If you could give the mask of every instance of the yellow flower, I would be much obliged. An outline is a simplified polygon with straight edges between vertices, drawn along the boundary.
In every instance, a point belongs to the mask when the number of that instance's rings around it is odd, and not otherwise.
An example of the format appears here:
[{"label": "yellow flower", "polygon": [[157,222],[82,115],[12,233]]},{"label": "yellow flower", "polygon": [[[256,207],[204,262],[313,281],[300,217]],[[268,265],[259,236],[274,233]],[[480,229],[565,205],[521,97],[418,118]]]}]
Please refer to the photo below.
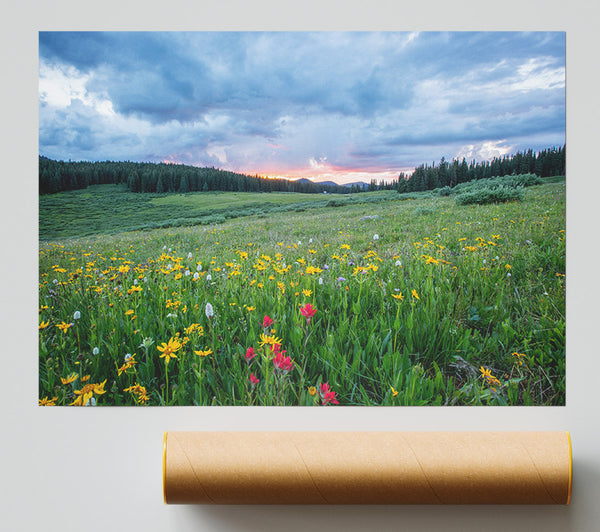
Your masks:
[{"label": "yellow flower", "polygon": [[171,338],[168,343],[162,342],[161,346],[157,346],[157,349],[162,353],[159,358],[164,358],[167,365],[171,358],[177,358],[175,352],[179,350],[182,346],[178,340],[174,338]]},{"label": "yellow flower", "polygon": [[[500,385],[501,384],[499,380],[494,376],[492,375],[491,370],[487,369],[484,369],[481,365],[480,370],[481,374],[482,372],[482,377],[486,379],[489,386],[491,384],[496,384]],[[494,391],[496,391],[495,388]]]},{"label": "yellow flower", "polygon": [[513,267],[509,264],[506,264],[505,267],[508,271],[509,270]]},{"label": "yellow flower", "polygon": [[56,327],[57,327],[63,331],[63,333],[66,333],[69,328],[74,324],[70,323],[61,322],[61,323],[56,325]]},{"label": "yellow flower", "polygon": [[302,292],[304,296],[308,297],[312,295],[312,290],[304,289],[303,288]]},{"label": "yellow flower", "polygon": [[45,398],[39,400],[39,406],[55,406],[58,399],[58,397],[53,397],[52,399],[48,399],[47,395]]},{"label": "yellow flower", "polygon": [[317,391],[315,386],[312,386],[308,388],[308,391],[309,395],[314,396],[315,396]]},{"label": "yellow flower", "polygon": [[260,340],[259,344],[261,348],[265,345],[273,346],[276,344],[282,345],[282,340],[276,337],[274,333],[270,336],[266,336],[265,334],[261,333],[260,336]]},{"label": "yellow flower", "polygon": [[420,298],[418,294],[415,289],[412,289],[411,293],[413,297],[417,299],[418,300],[420,300]]},{"label": "yellow flower", "polygon": [[393,298],[397,299],[398,300],[402,301],[404,297],[402,293],[400,292],[397,294],[391,294]]},{"label": "yellow flower", "polygon": [[66,385],[71,383],[78,379],[78,375],[75,373],[70,374],[67,378],[62,378],[61,376],[61,381],[63,385]]},{"label": "yellow flower", "polygon": [[255,310],[257,308],[253,306],[250,306],[246,307],[246,309],[248,312],[251,312]]},{"label": "yellow flower", "polygon": [[482,373],[482,377],[487,378],[488,376],[490,377],[492,376],[491,371],[492,370],[486,369],[482,366],[480,368],[480,372]]},{"label": "yellow flower", "polygon": [[204,350],[194,351],[194,352],[197,356],[204,357],[205,357],[213,353],[212,349],[210,348],[206,349],[208,350]]},{"label": "yellow flower", "polygon": [[203,327],[196,323],[192,323],[189,327],[185,328],[185,333],[186,335],[190,335],[194,333],[194,332],[198,332],[198,334],[202,336],[203,334]]},{"label": "yellow flower", "polygon": [[392,395],[392,397],[396,397],[398,395],[398,391],[393,388],[395,387],[391,387]]},{"label": "yellow flower", "polygon": [[521,366],[522,364],[523,366],[523,360],[521,359],[525,357],[525,354],[520,353],[516,352],[512,352],[514,353],[511,353],[511,356],[515,357],[515,363]]},{"label": "yellow flower", "polygon": [[45,329],[49,325],[49,321],[42,321],[39,325],[39,330]]},{"label": "yellow flower", "polygon": [[149,399],[145,387],[141,386],[136,382],[136,384],[123,390],[126,392],[130,392],[136,396],[136,400],[139,404],[143,404],[147,403]]},{"label": "yellow flower", "polygon": [[74,390],[74,392],[77,397],[71,404],[77,406],[84,406],[92,399],[94,394],[100,395],[105,393],[104,386],[106,382],[105,379],[102,383],[98,384],[91,383],[86,385],[80,390]]},{"label": "yellow flower", "polygon": [[134,355],[130,357],[129,357],[123,365],[119,368],[118,369],[118,376],[120,376],[123,372],[127,373],[127,370],[132,368],[136,363],[135,358],[134,360]]},{"label": "yellow flower", "polygon": [[125,312],[126,317],[127,315],[131,315],[134,314],[134,310],[130,309]]}]

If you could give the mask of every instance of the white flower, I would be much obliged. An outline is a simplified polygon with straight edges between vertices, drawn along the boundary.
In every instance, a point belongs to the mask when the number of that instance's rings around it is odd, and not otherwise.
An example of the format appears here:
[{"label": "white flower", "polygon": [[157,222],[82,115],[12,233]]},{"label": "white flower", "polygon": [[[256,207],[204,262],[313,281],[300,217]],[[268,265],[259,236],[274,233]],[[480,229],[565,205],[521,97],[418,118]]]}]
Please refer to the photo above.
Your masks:
[{"label": "white flower", "polygon": [[398,259],[395,263],[395,266],[401,267],[402,265],[401,261],[399,260]]},{"label": "white flower", "polygon": [[205,309],[205,313],[208,318],[211,318],[214,314],[214,310],[211,304],[209,303],[207,303]]},{"label": "white flower", "polygon": [[193,253],[189,252],[187,257],[189,261],[189,259],[192,259],[192,254]]},{"label": "white flower", "polygon": [[145,284],[146,283],[148,282],[148,278],[145,276],[143,280],[144,280]]},{"label": "white flower", "polygon": [[170,313],[165,317],[170,318],[176,318],[177,316],[177,314],[175,313]]},{"label": "white flower", "polygon": [[323,285],[323,280],[320,276],[318,283],[319,281],[319,285]]},{"label": "white flower", "polygon": [[132,358],[132,357],[131,353],[127,353],[124,358],[125,363],[126,362]]},{"label": "white flower", "polygon": [[212,279],[212,278],[211,274],[207,274],[206,276],[206,280],[209,281],[213,280]]},{"label": "white flower", "polygon": [[172,264],[170,262],[167,267],[168,271],[169,270],[172,268]]},{"label": "white flower", "polygon": [[510,278],[511,277],[511,273],[509,273],[511,272],[507,273],[507,277]]},{"label": "white flower", "polygon": [[92,351],[93,356],[94,355],[98,355],[99,353],[99,349],[98,347],[94,347]]},{"label": "white flower", "polygon": [[374,234],[373,239],[375,241],[377,241],[379,239],[379,235],[378,234]]},{"label": "white flower", "polygon": [[186,273],[183,275],[188,276],[190,275],[190,271],[186,269],[185,272]]},{"label": "white flower", "polygon": [[200,277],[198,272],[194,273],[194,277],[193,275],[194,280],[198,280],[199,278]]},{"label": "white flower", "polygon": [[75,311],[74,315],[73,316],[74,319],[76,320],[80,319],[81,316],[80,311]]},{"label": "white flower", "polygon": [[136,279],[134,279],[134,285],[138,286],[136,285],[138,285],[138,280]]},{"label": "white flower", "polygon": [[86,402],[85,406],[96,406],[96,399],[93,397],[92,397]]},{"label": "white flower", "polygon": [[486,262],[486,259],[483,259],[483,263],[485,266]]},{"label": "white flower", "polygon": [[162,249],[165,250],[166,250],[167,246],[165,244]]},{"label": "white flower", "polygon": [[311,237],[309,240],[309,243],[312,243],[313,241],[313,240]]},{"label": "white flower", "polygon": [[53,279],[53,284],[58,285],[59,281],[57,279]]},{"label": "white flower", "polygon": [[203,264],[199,263],[197,265],[197,271],[201,271],[202,269],[202,265]]}]

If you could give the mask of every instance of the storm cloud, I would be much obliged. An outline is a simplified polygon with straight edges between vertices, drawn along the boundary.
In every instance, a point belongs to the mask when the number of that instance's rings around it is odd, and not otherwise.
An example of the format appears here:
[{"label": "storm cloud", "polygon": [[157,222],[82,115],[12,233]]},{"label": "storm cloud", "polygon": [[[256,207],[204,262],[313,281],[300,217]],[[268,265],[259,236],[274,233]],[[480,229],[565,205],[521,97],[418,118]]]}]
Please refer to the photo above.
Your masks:
[{"label": "storm cloud", "polygon": [[115,32],[43,32],[39,34],[39,154],[57,159],[97,160],[168,161],[269,175],[350,181],[394,176],[424,162],[466,156],[479,160],[530,148],[535,150],[565,144],[565,34],[561,32],[454,32],[450,33],[366,32]]}]

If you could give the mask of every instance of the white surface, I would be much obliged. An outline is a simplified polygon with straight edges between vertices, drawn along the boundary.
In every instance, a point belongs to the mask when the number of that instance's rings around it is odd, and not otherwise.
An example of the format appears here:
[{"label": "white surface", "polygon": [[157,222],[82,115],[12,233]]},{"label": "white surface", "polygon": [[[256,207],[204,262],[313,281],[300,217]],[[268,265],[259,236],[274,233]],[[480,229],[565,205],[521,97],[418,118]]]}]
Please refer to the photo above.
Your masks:
[{"label": "white surface", "polygon": [[[495,5],[471,0],[433,3],[422,0],[403,7],[396,2],[314,2],[221,2],[219,7],[190,7],[179,2],[133,2],[106,0],[92,5],[82,2],[22,2],[16,7],[2,7],[1,159],[2,303],[1,326],[2,369],[0,408],[2,412],[0,530],[93,531],[119,530],[174,531],[364,530],[475,531],[600,531],[600,440],[598,402],[600,349],[595,338],[599,329],[597,262],[598,258],[599,140],[598,9],[586,0],[529,2],[509,0]],[[37,305],[37,31],[55,29],[386,29],[521,29],[567,30],[568,143],[567,378],[567,406],[554,408],[298,408],[147,408],[61,409],[37,407]],[[416,507],[287,507],[191,507],[162,505],[161,463],[163,430],[571,430],[574,456],[573,498],[570,507]]]}]

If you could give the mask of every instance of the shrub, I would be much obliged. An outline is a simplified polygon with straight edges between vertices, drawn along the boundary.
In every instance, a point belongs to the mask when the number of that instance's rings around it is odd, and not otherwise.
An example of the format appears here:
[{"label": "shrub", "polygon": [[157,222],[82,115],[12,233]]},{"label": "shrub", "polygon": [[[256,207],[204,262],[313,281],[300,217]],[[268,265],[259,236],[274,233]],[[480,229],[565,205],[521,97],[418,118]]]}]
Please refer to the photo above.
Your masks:
[{"label": "shrub", "polygon": [[445,197],[450,195],[452,192],[452,188],[448,186],[445,186],[441,188],[437,190],[439,191],[438,192],[439,196]]},{"label": "shrub", "polygon": [[522,199],[523,195],[523,187],[513,188],[505,186],[501,186],[494,188],[480,188],[476,190],[461,193],[456,198],[456,204],[458,205],[479,204],[480,205],[492,203],[501,203],[511,201],[518,201]]}]

